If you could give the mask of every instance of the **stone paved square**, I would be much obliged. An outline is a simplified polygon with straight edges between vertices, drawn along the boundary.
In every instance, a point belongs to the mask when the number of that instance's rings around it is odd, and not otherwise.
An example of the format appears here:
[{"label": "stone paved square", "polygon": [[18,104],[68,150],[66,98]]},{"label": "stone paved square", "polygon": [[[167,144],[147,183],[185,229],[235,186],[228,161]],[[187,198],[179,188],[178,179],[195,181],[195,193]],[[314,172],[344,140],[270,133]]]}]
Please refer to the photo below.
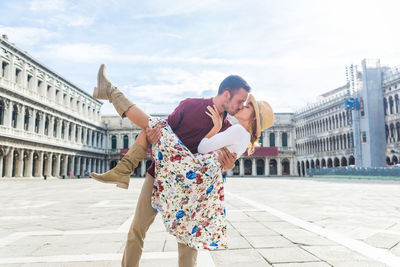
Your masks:
[{"label": "stone paved square", "polygon": [[[198,267],[245,266],[309,267],[338,266],[400,266],[400,182],[392,181],[325,179],[319,178],[228,178],[226,185],[226,198],[228,226],[228,250],[199,251]],[[129,190],[124,190],[108,184],[102,184],[90,179],[52,179],[48,180],[20,179],[4,179],[0,181],[0,266],[119,266],[143,179],[133,178]],[[177,266],[177,247],[175,239],[165,232],[161,219],[158,215],[146,237],[141,266]]]}]

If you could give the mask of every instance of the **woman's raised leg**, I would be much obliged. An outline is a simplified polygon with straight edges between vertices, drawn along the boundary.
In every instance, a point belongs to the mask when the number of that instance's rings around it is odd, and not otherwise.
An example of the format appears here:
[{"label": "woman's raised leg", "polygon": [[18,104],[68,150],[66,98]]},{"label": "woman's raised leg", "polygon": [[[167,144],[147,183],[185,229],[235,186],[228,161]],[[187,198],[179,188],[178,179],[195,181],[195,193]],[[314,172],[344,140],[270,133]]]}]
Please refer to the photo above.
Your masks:
[{"label": "woman's raised leg", "polygon": [[136,139],[135,143],[118,163],[114,168],[110,170],[103,174],[91,173],[90,176],[94,179],[101,182],[115,184],[119,187],[126,189],[128,188],[130,179],[130,175],[134,170],[138,166],[139,162],[146,158],[146,151],[149,144],[147,140],[145,131],[143,130]]},{"label": "woman's raised leg", "polygon": [[110,101],[114,106],[119,115],[123,118],[127,117],[135,124],[144,129],[148,127],[148,123],[149,115],[139,108],[132,102],[119,90],[113,85],[106,76],[106,69],[104,64],[102,64],[99,69],[98,73],[97,82],[97,88],[96,86],[93,93],[93,97],[97,99],[106,99]]}]

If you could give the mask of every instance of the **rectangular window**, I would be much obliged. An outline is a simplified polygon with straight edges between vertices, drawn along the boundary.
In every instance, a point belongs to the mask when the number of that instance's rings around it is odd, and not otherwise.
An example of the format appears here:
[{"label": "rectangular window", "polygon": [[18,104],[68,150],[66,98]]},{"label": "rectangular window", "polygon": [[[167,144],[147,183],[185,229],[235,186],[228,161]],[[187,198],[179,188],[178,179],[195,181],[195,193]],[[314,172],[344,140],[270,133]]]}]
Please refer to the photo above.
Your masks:
[{"label": "rectangular window", "polygon": [[9,65],[7,62],[2,62],[1,71],[1,77],[7,78],[8,77]]},{"label": "rectangular window", "polygon": [[27,83],[28,89],[32,89],[33,87],[33,76],[29,74],[27,76]]},{"label": "rectangular window", "polygon": [[16,68],[15,77],[15,82],[18,84],[22,83],[21,82],[21,77],[22,73],[21,75],[22,71],[20,69]]}]

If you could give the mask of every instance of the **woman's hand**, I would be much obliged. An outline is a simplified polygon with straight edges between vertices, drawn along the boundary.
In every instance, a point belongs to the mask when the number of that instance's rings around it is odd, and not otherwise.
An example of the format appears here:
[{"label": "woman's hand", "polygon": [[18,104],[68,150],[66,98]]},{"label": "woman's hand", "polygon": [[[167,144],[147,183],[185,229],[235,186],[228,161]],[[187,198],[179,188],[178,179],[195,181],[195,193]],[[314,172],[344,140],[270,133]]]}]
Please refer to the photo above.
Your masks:
[{"label": "woman's hand", "polygon": [[222,120],[220,115],[217,110],[214,104],[213,107],[209,106],[207,106],[207,108],[209,112],[206,111],[206,114],[212,119],[214,126],[214,130],[217,132],[219,132],[222,126]]}]

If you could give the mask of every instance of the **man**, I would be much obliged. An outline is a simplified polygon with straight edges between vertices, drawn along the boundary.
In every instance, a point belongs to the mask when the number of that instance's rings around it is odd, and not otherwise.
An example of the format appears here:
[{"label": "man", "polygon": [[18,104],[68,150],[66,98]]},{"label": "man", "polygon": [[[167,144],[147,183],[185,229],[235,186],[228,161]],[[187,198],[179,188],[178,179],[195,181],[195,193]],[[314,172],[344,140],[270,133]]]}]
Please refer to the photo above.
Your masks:
[{"label": "man", "polygon": [[[239,76],[231,75],[224,79],[221,83],[219,87],[218,93],[215,97],[207,99],[201,98],[189,98],[182,101],[172,114],[169,115],[167,119],[168,123],[174,132],[187,148],[193,153],[197,153],[197,148],[200,142],[213,126],[213,122],[206,114],[207,106],[215,106],[223,118],[222,131],[231,126],[231,122],[227,119],[227,113],[233,115],[243,108],[244,104],[247,99],[250,88],[246,81]],[[148,229],[154,220],[157,213],[151,206],[151,198],[154,180],[154,161],[146,174],[145,180],[138,200],[134,217],[129,232],[122,262],[122,267],[138,267],[142,252],[145,236]],[[129,183],[129,175],[117,175],[119,170],[121,174],[131,173],[140,160],[139,153],[142,157],[146,156],[144,150],[138,147],[132,146],[128,152],[120,162],[116,172],[112,170],[102,175],[95,175],[95,179],[103,182],[112,183],[116,183],[123,188],[127,188]],[[108,97],[104,94],[99,97],[99,90],[95,89],[94,97],[101,99],[109,99],[113,104],[120,115],[124,117],[134,105],[117,89],[111,85],[105,76],[104,69],[100,68],[98,80],[107,82]],[[194,267],[197,263],[197,250],[178,242],[179,267]],[[230,153],[225,147],[221,152],[218,159],[225,170],[233,168],[236,159],[236,155]],[[146,129],[147,138],[149,142],[154,144],[159,140],[161,133],[159,128]],[[99,82],[98,87],[102,87]]]}]

